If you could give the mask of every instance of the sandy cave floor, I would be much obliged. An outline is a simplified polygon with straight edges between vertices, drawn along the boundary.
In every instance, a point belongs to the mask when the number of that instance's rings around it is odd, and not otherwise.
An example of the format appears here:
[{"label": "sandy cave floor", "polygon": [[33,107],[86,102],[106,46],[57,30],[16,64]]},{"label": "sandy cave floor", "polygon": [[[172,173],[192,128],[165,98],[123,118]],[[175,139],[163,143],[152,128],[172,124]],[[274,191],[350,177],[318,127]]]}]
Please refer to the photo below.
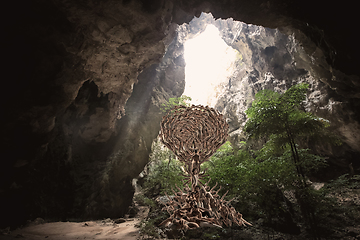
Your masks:
[{"label": "sandy cave floor", "polygon": [[[137,240],[142,238],[138,227],[139,223],[149,215],[149,207],[145,206],[140,206],[136,203],[137,210],[139,210],[135,218],[130,218],[113,220],[109,219],[81,222],[58,222],[40,223],[45,221],[41,219],[39,221],[35,220],[25,227],[10,231],[6,229],[0,229],[0,240],[12,240],[16,239],[37,240],[42,239],[61,240],[98,239]],[[333,214],[336,219],[329,219],[329,226],[333,226],[332,234],[324,239],[338,239],[351,240],[360,239],[359,211],[360,201],[360,187],[350,187],[346,186],[335,186],[329,195],[335,199],[340,205],[342,211]],[[296,235],[291,235],[274,231],[263,227],[255,223],[254,227],[243,229],[238,233],[243,235],[248,239],[260,240],[264,239],[268,239],[270,234],[272,239],[308,239],[304,234]],[[324,185],[320,183],[319,185],[314,185],[314,189],[320,189]],[[334,223],[342,223],[338,226],[334,228]]]},{"label": "sandy cave floor", "polygon": [[102,239],[133,240],[139,239],[140,235],[138,225],[143,217],[147,216],[149,209],[145,207],[140,207],[138,217],[125,219],[126,221],[121,223],[117,223],[109,219],[95,221],[77,222],[56,222],[46,223],[20,228],[10,232],[0,235],[0,240],[22,239],[31,240],[47,239],[54,240]]}]

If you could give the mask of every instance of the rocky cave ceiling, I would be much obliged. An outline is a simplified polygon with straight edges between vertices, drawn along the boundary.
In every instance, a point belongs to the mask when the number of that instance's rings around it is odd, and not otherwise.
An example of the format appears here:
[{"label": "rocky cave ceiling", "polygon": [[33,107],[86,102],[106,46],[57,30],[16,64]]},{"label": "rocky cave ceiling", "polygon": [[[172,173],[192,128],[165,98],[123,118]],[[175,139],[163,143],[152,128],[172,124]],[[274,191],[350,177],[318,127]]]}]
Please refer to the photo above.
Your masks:
[{"label": "rocky cave ceiling", "polygon": [[[1,206],[11,208],[8,220],[15,224],[32,217],[62,217],[75,216],[81,218],[117,217],[124,214],[130,204],[133,191],[130,180],[137,176],[146,164],[152,141],[158,134],[161,117],[158,106],[170,97],[180,96],[184,89],[184,74],[183,43],[191,34],[188,23],[203,12],[210,12],[215,17],[207,20],[223,30],[221,35],[225,42],[242,53],[244,61],[232,78],[232,89],[224,92],[216,107],[227,115],[234,140],[241,137],[241,126],[245,120],[243,111],[255,92],[263,88],[283,90],[297,82],[304,80],[312,84],[307,109],[333,121],[333,129],[341,135],[346,144],[340,149],[330,149],[326,146],[319,146],[317,150],[321,152],[327,151],[335,158],[334,165],[342,171],[359,153],[360,119],[359,110],[360,87],[358,62],[356,7],[348,2],[319,4],[315,5],[310,1],[289,2],[284,0],[254,1],[221,1],[109,0],[99,1],[35,0],[9,3],[7,9],[13,17],[5,19],[5,41],[2,45],[5,58],[2,101],[2,152],[5,157],[1,163],[0,182]],[[236,41],[229,41],[231,32],[240,31]],[[192,22],[201,30],[200,23]],[[234,24],[234,20],[244,22],[240,24]],[[183,31],[176,31],[181,24]],[[23,199],[32,199],[25,203]]]}]

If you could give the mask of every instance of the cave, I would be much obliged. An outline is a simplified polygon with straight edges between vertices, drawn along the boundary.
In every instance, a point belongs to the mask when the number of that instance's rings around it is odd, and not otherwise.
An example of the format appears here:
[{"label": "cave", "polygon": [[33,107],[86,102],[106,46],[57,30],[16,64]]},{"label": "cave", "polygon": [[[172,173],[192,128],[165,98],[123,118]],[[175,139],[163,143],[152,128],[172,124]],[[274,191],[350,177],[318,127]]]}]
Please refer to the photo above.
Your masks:
[{"label": "cave", "polygon": [[360,115],[359,110],[360,86],[357,43],[355,2],[327,3],[316,5],[309,1],[296,2],[283,0],[229,1],[106,0],[98,1],[33,0],[8,3],[7,9],[13,17],[6,20],[4,42],[5,58],[2,101],[2,159],[0,169],[1,228],[19,226],[32,219],[40,217],[52,220],[83,220],[123,217],[129,210],[134,192],[132,179],[137,177],[147,164],[152,142],[158,136],[162,114],[159,107],[170,98],[181,96],[185,89],[184,43],[204,31],[208,24],[216,25],[224,42],[239,53],[231,76],[217,88],[219,92],[213,104],[227,119],[231,141],[238,142],[244,137],[242,129],[246,120],[245,110],[254,98],[255,93],[264,88],[282,92],[298,82],[310,83],[306,109],[316,115],[330,120],[332,130],[341,136],[343,143],[342,147],[316,146],[315,151],[329,158],[330,167],[319,178],[327,180],[347,172],[351,162],[356,170],[360,168]]}]

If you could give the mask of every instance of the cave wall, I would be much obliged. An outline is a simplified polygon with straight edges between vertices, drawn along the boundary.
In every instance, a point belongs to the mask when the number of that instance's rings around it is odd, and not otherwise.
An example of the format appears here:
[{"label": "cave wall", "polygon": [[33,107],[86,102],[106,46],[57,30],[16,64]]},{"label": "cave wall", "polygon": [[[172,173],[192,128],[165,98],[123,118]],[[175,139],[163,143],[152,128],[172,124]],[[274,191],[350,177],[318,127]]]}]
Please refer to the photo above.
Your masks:
[{"label": "cave wall", "polygon": [[246,139],[246,134],[242,131],[247,119],[244,111],[250,106],[257,92],[264,89],[268,89],[282,93],[297,83],[305,82],[310,85],[304,110],[311,112],[315,115],[329,120],[331,124],[330,130],[340,137],[343,143],[341,147],[325,143],[302,142],[303,147],[311,148],[315,154],[321,155],[327,158],[332,165],[321,174],[326,175],[325,179],[349,172],[348,164],[353,163],[357,168],[359,164],[360,140],[360,128],[357,109],[359,108],[357,89],[344,91],[344,87],[338,87],[338,83],[345,83],[349,81],[356,83],[359,79],[356,75],[346,75],[333,69],[326,61],[326,55],[315,46],[307,45],[315,50],[310,56],[301,43],[295,38],[296,34],[287,35],[278,30],[241,22],[231,19],[214,19],[212,14],[202,13],[199,18],[195,18],[188,24],[183,24],[179,29],[182,33],[184,39],[191,38],[204,31],[208,24],[213,24],[219,29],[221,38],[230,46],[238,52],[234,67],[235,71],[229,79],[216,87],[218,97],[215,108],[225,115],[230,127],[229,132],[230,136],[229,140],[236,146]]},{"label": "cave wall", "polygon": [[349,76],[335,70],[327,63],[325,54],[314,46],[314,53],[309,56],[303,46],[296,38],[296,34],[286,35],[277,30],[255,25],[250,25],[240,22],[235,22],[231,19],[223,20],[212,20],[214,25],[220,29],[222,37],[228,45],[239,51],[241,58],[236,61],[235,71],[227,83],[223,84],[222,89],[215,107],[227,117],[230,127],[229,132],[231,140],[235,146],[246,138],[243,128],[247,119],[244,111],[250,106],[257,92],[264,89],[268,89],[282,93],[296,84],[305,82],[309,84],[305,106],[305,110],[330,121],[330,130],[342,140],[342,146],[337,146],[325,143],[302,142],[303,146],[313,149],[313,153],[326,157],[331,166],[325,171],[329,172],[324,180],[332,174],[332,177],[349,172],[348,164],[353,163],[356,167],[360,166],[359,158],[360,148],[360,128],[358,111],[359,107],[357,89],[343,90],[348,87],[338,87],[339,82],[344,83],[350,81],[355,83],[360,80],[356,75]]},{"label": "cave wall", "polygon": [[[322,5],[320,9],[305,2],[291,4],[284,1],[202,1],[128,0],[118,1],[112,0],[98,1],[35,0],[10,2],[5,7],[12,18],[5,21],[4,65],[5,75],[1,102],[5,117],[1,118],[2,128],[1,136],[3,159],[0,168],[0,194],[2,215],[1,226],[15,226],[40,216],[51,219],[118,217],[126,213],[132,194],[130,179],[138,175],[146,163],[152,140],[156,137],[161,117],[159,105],[168,98],[181,95],[184,87],[182,46],[172,40],[179,38],[176,31],[177,25],[187,22],[204,11],[212,13],[215,18],[232,18],[236,20],[271,28],[278,28],[280,32],[294,36],[303,48],[304,55],[297,58],[307,60],[306,56],[313,56],[312,62],[321,58],[322,64],[308,65],[306,71],[325,74],[320,76],[326,86],[347,99],[347,107],[337,106],[347,114],[349,109],[354,113],[348,120],[355,126],[359,121],[357,100],[359,96],[358,69],[355,62],[357,54],[348,44],[354,42],[355,31],[351,31],[352,15],[348,12],[355,8],[347,6],[348,16],[334,19],[334,15],[344,10],[338,6]],[[340,28],[345,21],[350,31]],[[338,33],[345,33],[343,40]],[[351,127],[345,130],[352,134]]]}]

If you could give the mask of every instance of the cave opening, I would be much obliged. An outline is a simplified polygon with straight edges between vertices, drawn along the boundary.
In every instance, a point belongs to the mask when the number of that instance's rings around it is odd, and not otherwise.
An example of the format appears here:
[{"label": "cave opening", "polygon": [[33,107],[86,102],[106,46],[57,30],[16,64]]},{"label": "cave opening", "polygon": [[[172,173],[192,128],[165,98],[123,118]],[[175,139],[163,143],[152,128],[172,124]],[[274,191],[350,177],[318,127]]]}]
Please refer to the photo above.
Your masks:
[{"label": "cave opening", "polygon": [[[232,18],[224,19],[215,19],[212,14],[203,12],[199,17],[195,17],[188,23],[178,26],[178,42],[183,45],[183,55],[185,63],[185,85],[183,95],[191,97],[191,104],[197,104],[208,105],[216,108],[220,111],[224,110],[225,105],[229,105],[229,100],[226,95],[230,92],[238,98],[241,97],[245,102],[244,104],[248,107],[256,92],[265,88],[273,88],[277,91],[282,91],[299,80],[300,75],[308,77],[308,68],[301,63],[298,55],[303,51],[298,46],[294,36],[284,34],[277,30],[233,20]],[[256,91],[248,92],[247,87]],[[242,84],[241,90],[238,83]],[[255,90],[252,85],[257,85]],[[278,81],[273,83],[274,78]]]},{"label": "cave opening", "polygon": [[[246,3],[237,1],[148,1],[140,0],[70,1],[58,0],[50,1],[38,0],[7,7],[14,17],[6,23],[6,45],[7,72],[11,75],[5,83],[3,128],[2,141],[4,160],[0,166],[1,177],[0,192],[2,219],[0,226],[0,235],[4,234],[7,227],[16,227],[39,218],[56,220],[117,218],[136,211],[129,207],[133,193],[130,180],[136,177],[148,162],[151,144],[158,134],[162,112],[158,109],[166,100],[181,96],[191,82],[185,78],[184,44],[214,26],[218,29],[220,37],[227,46],[238,51],[233,66],[233,70],[217,89],[216,103],[209,102],[227,118],[231,142],[238,143],[245,137],[242,130],[246,117],[244,110],[249,107],[256,93],[263,88],[282,92],[299,81],[311,84],[306,110],[330,121],[332,130],[344,140],[344,145],[331,148],[325,145],[314,146],[319,153],[328,157],[331,165],[326,173],[316,175],[319,180],[335,179],[338,175],[353,170],[357,175],[360,171],[359,78],[357,69],[356,38],[356,16],[347,4],[321,4],[313,7],[303,2],[285,5],[283,1],[250,1]],[[215,68],[208,64],[195,78],[199,83],[194,92],[195,97],[206,91],[209,72]],[[342,222],[340,233],[353,235],[352,223]],[[199,11],[211,11],[216,18],[204,13],[198,18]],[[176,38],[178,23],[183,35]],[[204,105],[209,104],[207,95],[200,103]],[[88,221],[82,228],[89,233]],[[231,20],[230,16],[247,23]],[[25,237],[17,233],[13,237]],[[196,18],[189,24],[196,13]]]},{"label": "cave opening", "polygon": [[[317,116],[329,118],[328,112],[325,110],[330,108],[333,100],[329,98],[325,99],[321,97],[319,93],[328,91],[327,86],[318,79],[326,70],[316,68],[317,62],[321,62],[324,56],[317,52],[318,56],[308,56],[299,42],[295,39],[295,35],[287,35],[277,30],[230,20],[214,19],[211,14],[202,13],[199,18],[194,18],[190,23],[179,26],[178,35],[178,42],[184,46],[185,76],[185,85],[183,94],[192,98],[191,103],[211,106],[222,113],[229,125],[229,138],[232,146],[238,149],[247,135],[242,131],[247,119],[245,112],[249,107],[254,99],[256,93],[265,89],[282,93],[297,83],[308,83],[310,86],[308,100],[305,106],[306,111],[316,112]],[[181,186],[181,180],[175,178],[182,174],[181,167],[176,165],[175,161],[171,161],[175,156],[158,141],[154,141],[152,148],[156,150],[152,152],[150,164],[157,160],[158,166],[153,165],[152,174],[169,170],[169,174],[152,189],[152,194],[159,194],[172,182],[178,181],[178,185]],[[300,230],[291,218],[286,227],[292,233],[298,234]],[[321,178],[326,174],[320,173],[317,177]],[[224,161],[216,166],[226,165]],[[326,153],[326,148],[320,150],[316,149]],[[164,154],[160,157],[160,152]]]},{"label": "cave opening", "polygon": [[184,95],[191,97],[191,103],[214,106],[216,102],[216,98],[219,93],[219,86],[227,82],[229,77],[233,74],[235,65],[236,58],[239,58],[240,54],[238,51],[229,46],[221,39],[219,29],[214,25],[209,23],[204,31],[193,38],[186,41],[184,45],[185,71],[185,86]]},{"label": "cave opening", "polygon": [[[230,18],[226,19],[215,19],[211,13],[202,13],[199,17],[195,17],[189,22],[178,26],[177,35],[156,71],[154,71],[156,77],[161,76],[159,83],[173,91],[179,86],[180,78],[185,77],[185,84],[183,94],[192,98],[191,104],[209,105],[219,111],[226,119],[229,125],[229,142],[239,148],[246,135],[243,131],[247,118],[245,112],[249,107],[254,99],[257,92],[266,89],[282,93],[297,83],[305,82],[310,84],[310,91],[318,94],[309,94],[309,101],[306,106],[307,111],[317,111],[318,116],[324,117],[329,114],[325,111],[331,103],[331,99],[322,100],[319,93],[327,91],[325,84],[317,80],[326,69],[315,68],[317,64],[313,56],[309,56],[294,35],[286,35],[278,29],[273,29],[237,21]],[[174,158],[160,143],[155,137],[151,149],[159,152],[152,151],[152,157],[160,152],[167,151],[163,158],[168,161]],[[143,71],[144,83],[149,79],[146,71]],[[317,52],[317,62],[325,57]],[[179,55],[183,57],[185,65],[178,61]],[[179,70],[182,66],[185,73],[184,77]],[[146,162],[145,169],[149,167]],[[171,78],[172,84],[168,83]]]}]

